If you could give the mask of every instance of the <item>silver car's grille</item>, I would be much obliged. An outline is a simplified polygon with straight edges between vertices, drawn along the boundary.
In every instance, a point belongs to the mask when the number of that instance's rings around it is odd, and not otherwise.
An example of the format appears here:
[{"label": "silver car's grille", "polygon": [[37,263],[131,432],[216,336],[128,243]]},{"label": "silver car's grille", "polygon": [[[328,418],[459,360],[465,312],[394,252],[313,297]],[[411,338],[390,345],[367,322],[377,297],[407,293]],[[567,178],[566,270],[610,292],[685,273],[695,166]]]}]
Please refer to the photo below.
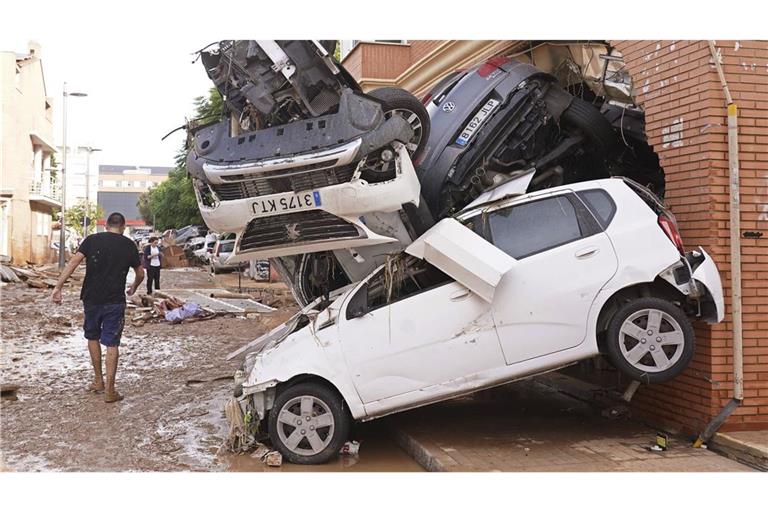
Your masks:
[{"label": "silver car's grille", "polygon": [[298,172],[293,169],[289,169],[267,173],[254,178],[252,174],[249,180],[244,175],[230,176],[226,177],[227,181],[239,177],[242,181],[210,185],[221,201],[234,200],[286,192],[300,192],[348,182],[352,180],[357,164],[351,164],[346,166],[324,169],[320,169]]},{"label": "silver car's grille", "polygon": [[362,237],[356,226],[342,219],[321,210],[291,213],[253,219],[247,226],[241,238],[239,247],[240,251],[276,247],[293,244],[335,239],[354,238]]}]

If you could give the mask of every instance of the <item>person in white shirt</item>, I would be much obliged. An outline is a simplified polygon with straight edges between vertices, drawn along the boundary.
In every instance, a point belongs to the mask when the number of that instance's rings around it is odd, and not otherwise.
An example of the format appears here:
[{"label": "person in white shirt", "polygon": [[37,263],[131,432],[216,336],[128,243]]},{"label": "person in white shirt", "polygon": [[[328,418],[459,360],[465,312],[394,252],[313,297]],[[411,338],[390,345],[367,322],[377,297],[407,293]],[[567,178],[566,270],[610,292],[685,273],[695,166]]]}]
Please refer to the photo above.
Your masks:
[{"label": "person in white shirt", "polygon": [[158,237],[149,237],[149,245],[145,246],[143,252],[144,253],[145,267],[147,271],[147,294],[151,295],[153,291],[153,285],[156,290],[160,290],[160,274],[162,254],[158,244]]}]

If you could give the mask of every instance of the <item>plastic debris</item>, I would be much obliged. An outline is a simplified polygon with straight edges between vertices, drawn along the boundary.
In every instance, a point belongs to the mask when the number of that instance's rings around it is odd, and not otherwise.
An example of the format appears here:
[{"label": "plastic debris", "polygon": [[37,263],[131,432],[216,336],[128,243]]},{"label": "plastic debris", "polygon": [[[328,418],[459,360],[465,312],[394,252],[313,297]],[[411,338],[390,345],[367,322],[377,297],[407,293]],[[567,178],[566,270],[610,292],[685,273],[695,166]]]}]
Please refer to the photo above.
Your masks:
[{"label": "plastic debris", "polygon": [[279,452],[275,451],[270,451],[266,456],[264,460],[267,466],[272,467],[280,467],[282,464],[282,456]]},{"label": "plastic debris", "polygon": [[263,444],[257,443],[256,449],[254,451],[251,455],[251,457],[256,459],[263,460],[270,452],[269,448]]},{"label": "plastic debris", "polygon": [[359,450],[360,444],[358,441],[347,441],[341,448],[339,453],[342,455],[346,455],[355,456],[359,454]]}]

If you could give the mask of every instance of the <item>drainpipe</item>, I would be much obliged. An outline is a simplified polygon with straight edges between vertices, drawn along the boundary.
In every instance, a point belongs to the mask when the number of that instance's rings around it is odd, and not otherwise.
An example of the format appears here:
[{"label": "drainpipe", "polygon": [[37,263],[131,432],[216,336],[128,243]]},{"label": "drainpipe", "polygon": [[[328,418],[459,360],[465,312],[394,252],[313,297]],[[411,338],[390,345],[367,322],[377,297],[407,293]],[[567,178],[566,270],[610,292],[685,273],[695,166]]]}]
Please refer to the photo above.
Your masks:
[{"label": "drainpipe", "polygon": [[707,426],[694,443],[694,447],[699,447],[713,435],[732,413],[743,402],[743,361],[742,318],[741,261],[740,228],[740,192],[738,146],[738,109],[730,93],[717,52],[714,40],[708,42],[717,72],[725,94],[727,110],[730,210],[730,244],[731,296],[732,302],[731,309],[733,329],[733,380],[734,384],[733,397],[723,409]]}]

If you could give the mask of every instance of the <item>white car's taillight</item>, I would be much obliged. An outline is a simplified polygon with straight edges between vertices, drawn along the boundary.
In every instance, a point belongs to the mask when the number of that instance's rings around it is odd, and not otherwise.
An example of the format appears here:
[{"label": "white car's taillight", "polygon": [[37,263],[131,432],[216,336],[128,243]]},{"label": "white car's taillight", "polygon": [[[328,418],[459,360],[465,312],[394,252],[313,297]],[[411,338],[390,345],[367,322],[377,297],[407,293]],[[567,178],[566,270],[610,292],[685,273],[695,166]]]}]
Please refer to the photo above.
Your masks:
[{"label": "white car's taillight", "polygon": [[661,213],[658,218],[658,223],[659,225],[667,236],[675,245],[682,256],[684,256],[685,252],[682,239],[677,228],[676,223],[673,219]]}]

